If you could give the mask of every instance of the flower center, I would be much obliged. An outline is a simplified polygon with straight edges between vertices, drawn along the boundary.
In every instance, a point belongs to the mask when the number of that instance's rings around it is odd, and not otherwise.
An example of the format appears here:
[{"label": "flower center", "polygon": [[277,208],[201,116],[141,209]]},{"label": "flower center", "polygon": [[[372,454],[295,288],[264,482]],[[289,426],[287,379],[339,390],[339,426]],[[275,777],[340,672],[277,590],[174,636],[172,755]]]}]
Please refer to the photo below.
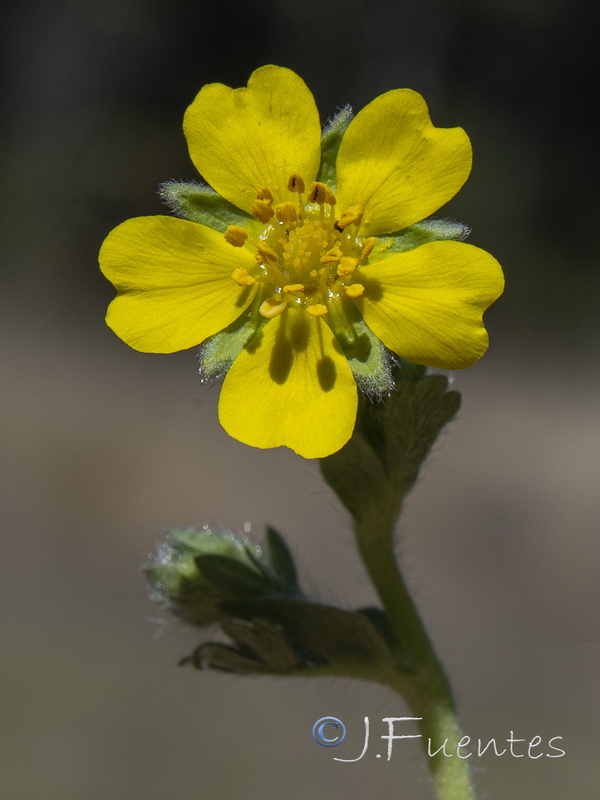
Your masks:
[{"label": "flower center", "polygon": [[364,285],[355,280],[356,268],[367,258],[375,243],[374,237],[362,240],[358,236],[361,220],[360,208],[349,208],[337,218],[335,212],[336,200],[334,194],[324,183],[314,182],[305,198],[305,183],[296,173],[289,178],[287,190],[296,196],[296,202],[287,201],[273,206],[273,194],[267,187],[261,188],[252,207],[253,217],[266,224],[257,241],[252,240],[243,228],[229,225],[224,238],[234,246],[243,247],[247,242],[256,248],[256,270],[236,269],[231,278],[242,287],[260,284],[264,287],[264,297],[259,310],[264,317],[273,318],[289,308],[304,309],[312,316],[321,316],[328,313],[331,304],[337,302],[342,295],[354,299],[363,295]]}]

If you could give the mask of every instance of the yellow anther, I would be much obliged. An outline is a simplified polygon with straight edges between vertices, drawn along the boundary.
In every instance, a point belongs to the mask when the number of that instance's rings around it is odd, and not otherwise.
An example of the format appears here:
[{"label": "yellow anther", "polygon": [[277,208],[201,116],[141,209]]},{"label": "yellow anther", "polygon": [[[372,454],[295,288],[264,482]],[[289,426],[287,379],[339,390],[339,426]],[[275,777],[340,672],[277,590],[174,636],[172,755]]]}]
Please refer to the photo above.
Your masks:
[{"label": "yellow anther", "polygon": [[261,222],[266,223],[273,217],[274,213],[273,209],[269,200],[263,199],[258,199],[252,203],[251,211],[252,215]]},{"label": "yellow anther", "polygon": [[265,299],[259,308],[259,312],[264,318],[271,319],[282,313],[286,307],[286,302],[272,297]]},{"label": "yellow anther", "polygon": [[258,244],[257,247],[258,252],[257,256],[258,260],[262,261],[273,262],[277,262],[279,258],[276,252],[272,248],[265,244]]},{"label": "yellow anther", "polygon": [[337,270],[337,274],[340,276],[347,276],[352,274],[356,269],[357,263],[357,259],[347,256],[343,256],[340,260]]},{"label": "yellow anther", "polygon": [[325,264],[330,263],[334,263],[338,261],[342,258],[343,254],[342,250],[337,246],[332,248],[328,251],[320,259],[320,263]]},{"label": "yellow anther", "polygon": [[313,304],[315,305],[310,305],[306,307],[307,312],[314,317],[319,317],[324,315],[328,313],[328,309],[326,305],[322,304]]},{"label": "yellow anther", "polygon": [[373,249],[375,245],[376,241],[375,237],[369,237],[363,241],[361,253],[361,258],[365,259],[369,256]]},{"label": "yellow anther", "polygon": [[339,230],[343,230],[348,226],[352,224],[359,225],[362,218],[362,211],[360,207],[356,206],[348,209],[343,212],[340,219],[335,223],[334,227]]},{"label": "yellow anther", "polygon": [[275,213],[279,221],[286,223],[292,223],[298,220],[296,209],[293,203],[289,202],[285,202],[275,206]]},{"label": "yellow anther", "polygon": [[303,284],[293,284],[287,285],[283,287],[283,292],[287,294],[295,294],[304,291],[305,287]]},{"label": "yellow anther", "polygon": [[344,291],[347,297],[354,299],[360,297],[364,293],[365,289],[364,285],[357,283],[352,284],[352,285],[344,287]]},{"label": "yellow anther", "polygon": [[274,198],[272,193],[268,187],[263,187],[258,191],[256,196],[258,200],[266,200],[272,203]]},{"label": "yellow anther", "polygon": [[310,271],[309,276],[314,279],[314,278],[318,277],[319,272],[315,269],[314,269]]},{"label": "yellow anther", "polygon": [[305,184],[303,178],[297,173],[293,173],[290,177],[288,181],[287,187],[288,191],[293,192],[300,194],[303,194],[305,190]]},{"label": "yellow anther", "polygon": [[242,247],[248,238],[248,233],[241,227],[234,225],[229,225],[224,234],[224,237],[227,242],[235,247]]},{"label": "yellow anther", "polygon": [[308,202],[315,203],[321,205],[328,204],[335,205],[335,197],[329,188],[324,184],[320,182],[314,182],[311,186],[307,198]]},{"label": "yellow anther", "polygon": [[240,286],[245,287],[254,285],[256,283],[256,279],[249,274],[245,268],[238,268],[233,271],[231,276],[234,281]]},{"label": "yellow anther", "polygon": [[333,192],[327,187],[326,188],[326,196],[325,203],[330,205],[333,206],[335,205],[337,201],[335,196]]}]

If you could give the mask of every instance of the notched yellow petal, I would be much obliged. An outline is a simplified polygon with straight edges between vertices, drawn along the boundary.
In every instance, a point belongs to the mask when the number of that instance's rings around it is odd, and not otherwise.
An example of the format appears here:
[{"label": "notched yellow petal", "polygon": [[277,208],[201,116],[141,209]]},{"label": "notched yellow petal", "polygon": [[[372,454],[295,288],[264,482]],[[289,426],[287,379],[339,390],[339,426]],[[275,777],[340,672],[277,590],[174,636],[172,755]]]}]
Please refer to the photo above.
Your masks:
[{"label": "notched yellow petal", "polygon": [[438,128],[432,125],[426,103],[419,94],[407,89],[397,89],[379,96],[363,109],[351,122],[343,137],[336,163],[338,201],[343,208],[359,204],[363,209],[362,231],[364,236],[375,236],[400,230],[431,215],[455,195],[467,178],[471,167],[471,149],[468,137],[461,128]]},{"label": "notched yellow petal", "polygon": [[290,174],[302,174],[307,182],[314,180],[319,167],[321,125],[314,100],[303,80],[289,69],[268,65],[257,69],[251,76],[246,87],[232,89],[221,84],[210,84],[203,87],[186,112],[184,129],[192,160],[203,178],[217,192],[238,207],[249,212],[258,191],[267,186],[278,202],[286,200],[285,186]]}]

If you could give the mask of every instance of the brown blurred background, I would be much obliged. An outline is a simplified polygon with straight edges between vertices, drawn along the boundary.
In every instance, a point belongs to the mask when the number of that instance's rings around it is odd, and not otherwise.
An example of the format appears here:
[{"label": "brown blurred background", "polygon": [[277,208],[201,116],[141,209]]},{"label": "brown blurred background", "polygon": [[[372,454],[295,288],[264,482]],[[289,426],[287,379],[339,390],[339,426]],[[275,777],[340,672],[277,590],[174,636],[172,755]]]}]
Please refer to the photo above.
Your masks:
[{"label": "brown blurred background", "polygon": [[[361,763],[339,764],[331,756],[354,757],[361,748],[363,716],[370,715],[374,738],[384,732],[381,717],[406,714],[405,706],[385,690],[353,682],[238,678],[175,667],[198,642],[196,633],[168,620],[147,599],[139,566],[167,528],[219,521],[239,531],[249,519],[258,538],[266,521],[284,531],[300,563],[305,586],[319,598],[349,607],[373,601],[342,510],[319,479],[317,465],[285,452],[257,452],[229,439],[216,425],[217,391],[198,384],[194,352],[159,357],[131,352],[102,323],[112,290],[96,269],[97,248],[111,227],[131,216],[164,212],[154,190],[162,179],[196,179],[181,130],[182,113],[204,82],[244,85],[252,69],[270,61],[296,69],[314,91],[324,119],[346,102],[358,109],[384,90],[407,86],[424,93],[437,126],[462,125],[472,137],[475,159],[473,177],[443,213],[473,225],[472,242],[494,253],[506,268],[508,291],[487,316],[493,346],[480,364],[454,379],[464,398],[460,416],[441,440],[411,499],[401,526],[401,554],[417,599],[453,680],[465,730],[474,737],[563,737],[564,759],[484,757],[475,766],[482,799],[589,798],[598,791],[600,633],[598,579],[599,386],[598,363],[598,96],[597,33],[590,24],[590,4],[577,0],[392,0],[209,2],[180,0],[24,0],[5,12],[2,148],[1,394],[0,733],[0,796],[9,800],[156,800],[214,797],[228,800],[389,797],[432,800],[425,766],[415,743],[398,744],[391,763],[375,760],[376,743]],[[333,752],[317,746],[309,735],[314,720],[327,715],[339,716],[348,726],[348,742]]]}]

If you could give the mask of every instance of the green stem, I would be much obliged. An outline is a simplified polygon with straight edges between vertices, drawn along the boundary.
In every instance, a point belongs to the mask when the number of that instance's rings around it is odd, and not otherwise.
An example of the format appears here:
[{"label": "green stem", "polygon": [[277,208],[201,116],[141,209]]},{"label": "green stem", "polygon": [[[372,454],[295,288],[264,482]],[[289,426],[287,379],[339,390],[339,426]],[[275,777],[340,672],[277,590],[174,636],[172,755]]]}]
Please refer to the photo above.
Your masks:
[{"label": "green stem", "polygon": [[[386,678],[385,683],[404,697],[415,717],[422,717],[419,726],[423,744],[431,771],[438,800],[475,800],[468,762],[457,755],[457,747],[462,735],[455,711],[450,686],[398,567],[394,549],[393,537],[399,499],[381,497],[377,507],[356,522],[355,529],[357,542],[361,557],[393,627],[399,646],[397,655],[399,662],[397,673]],[[436,751],[447,740],[446,751],[451,757],[445,756],[443,752],[433,757],[429,757],[428,744],[431,738],[431,753]]]}]

